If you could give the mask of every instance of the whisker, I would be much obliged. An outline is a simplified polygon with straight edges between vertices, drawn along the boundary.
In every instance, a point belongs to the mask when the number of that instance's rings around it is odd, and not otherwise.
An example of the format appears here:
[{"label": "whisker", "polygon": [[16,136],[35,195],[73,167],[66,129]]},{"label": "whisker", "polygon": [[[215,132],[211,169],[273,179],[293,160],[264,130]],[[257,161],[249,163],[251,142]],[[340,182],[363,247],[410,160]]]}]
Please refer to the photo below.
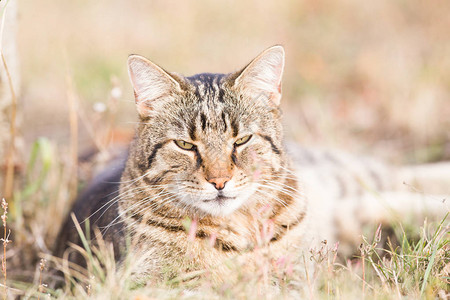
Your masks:
[{"label": "whisker", "polygon": [[[160,193],[146,197],[140,200],[132,205],[128,207],[123,211],[112,221],[108,225],[104,227],[102,227],[106,229],[104,233],[106,233],[106,230],[110,228],[112,226],[120,223],[124,221],[123,220],[116,222],[120,218],[136,208],[142,206],[146,203],[151,202],[159,197],[163,197],[172,194],[169,192],[164,191],[166,192],[161,191]],[[153,202],[151,206],[145,207],[142,208],[144,209],[152,209],[152,206],[153,206],[158,202]],[[171,196],[171,197],[165,199],[165,200],[169,200],[175,196]]]},{"label": "whisker", "polygon": [[259,189],[255,192],[260,194],[266,197],[268,196],[270,197],[282,205],[287,209],[286,212],[292,217],[298,221],[299,221],[299,217],[295,214],[289,210],[286,202],[282,200],[277,197],[275,197],[270,193],[264,191],[260,189]]},{"label": "whisker", "polygon": [[[129,191],[134,191],[139,189],[143,189],[143,187],[136,187],[134,188],[116,196],[108,201],[104,204],[98,209],[90,215],[80,222],[81,225],[100,211],[107,206],[108,206],[107,209],[98,217],[100,218],[119,198],[125,194],[131,192]],[[109,195],[110,195],[114,193],[110,193]],[[140,191],[141,192],[144,190]]]},{"label": "whisker", "polygon": [[281,187],[282,187],[296,193],[302,194],[300,195],[304,194],[303,192],[289,185],[282,182],[277,181],[273,181],[267,180],[261,179],[263,180],[259,180],[262,182],[274,185],[276,186],[281,185]]}]

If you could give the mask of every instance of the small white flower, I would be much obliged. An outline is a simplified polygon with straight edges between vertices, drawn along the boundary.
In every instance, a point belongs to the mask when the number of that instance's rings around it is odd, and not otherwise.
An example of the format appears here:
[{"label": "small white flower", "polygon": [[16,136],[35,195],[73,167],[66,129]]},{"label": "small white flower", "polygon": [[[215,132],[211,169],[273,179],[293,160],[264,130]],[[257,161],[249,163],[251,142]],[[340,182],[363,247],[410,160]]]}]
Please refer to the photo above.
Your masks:
[{"label": "small white flower", "polygon": [[96,112],[101,113],[105,112],[107,107],[106,106],[104,103],[100,102],[95,102],[93,105],[93,110]]},{"label": "small white flower", "polygon": [[114,87],[113,89],[112,87],[110,94],[111,92],[111,97],[115,98],[116,99],[120,98],[122,95],[122,91],[120,87]]}]

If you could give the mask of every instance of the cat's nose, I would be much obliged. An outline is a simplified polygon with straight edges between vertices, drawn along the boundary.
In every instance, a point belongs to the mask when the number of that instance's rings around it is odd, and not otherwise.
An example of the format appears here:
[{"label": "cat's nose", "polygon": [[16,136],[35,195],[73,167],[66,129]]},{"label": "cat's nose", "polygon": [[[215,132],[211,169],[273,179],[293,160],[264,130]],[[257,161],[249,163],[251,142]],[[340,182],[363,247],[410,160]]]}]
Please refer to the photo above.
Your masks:
[{"label": "cat's nose", "polygon": [[224,189],[225,185],[230,179],[230,177],[217,177],[209,179],[208,178],[208,182],[212,184],[217,190],[221,190]]}]

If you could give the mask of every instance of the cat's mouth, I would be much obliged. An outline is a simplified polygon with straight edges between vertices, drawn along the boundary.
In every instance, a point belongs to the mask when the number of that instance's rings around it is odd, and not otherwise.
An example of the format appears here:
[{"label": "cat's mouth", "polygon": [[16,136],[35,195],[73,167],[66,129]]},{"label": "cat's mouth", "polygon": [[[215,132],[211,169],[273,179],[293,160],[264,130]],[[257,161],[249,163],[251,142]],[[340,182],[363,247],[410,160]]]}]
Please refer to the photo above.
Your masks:
[{"label": "cat's mouth", "polygon": [[216,197],[215,198],[203,200],[203,202],[213,202],[213,201],[218,203],[221,204],[229,200],[233,200],[237,198],[235,197],[228,197],[220,195]]}]

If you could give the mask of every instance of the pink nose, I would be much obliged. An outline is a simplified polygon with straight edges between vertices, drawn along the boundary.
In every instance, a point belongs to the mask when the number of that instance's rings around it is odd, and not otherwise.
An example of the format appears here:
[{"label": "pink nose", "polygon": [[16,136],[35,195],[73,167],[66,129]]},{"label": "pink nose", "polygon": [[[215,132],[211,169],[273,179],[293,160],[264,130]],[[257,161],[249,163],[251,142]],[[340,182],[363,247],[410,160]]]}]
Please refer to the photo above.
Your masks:
[{"label": "pink nose", "polygon": [[209,183],[213,184],[216,189],[218,190],[222,190],[225,186],[226,182],[227,182],[231,179],[228,177],[216,177],[208,180]]}]

